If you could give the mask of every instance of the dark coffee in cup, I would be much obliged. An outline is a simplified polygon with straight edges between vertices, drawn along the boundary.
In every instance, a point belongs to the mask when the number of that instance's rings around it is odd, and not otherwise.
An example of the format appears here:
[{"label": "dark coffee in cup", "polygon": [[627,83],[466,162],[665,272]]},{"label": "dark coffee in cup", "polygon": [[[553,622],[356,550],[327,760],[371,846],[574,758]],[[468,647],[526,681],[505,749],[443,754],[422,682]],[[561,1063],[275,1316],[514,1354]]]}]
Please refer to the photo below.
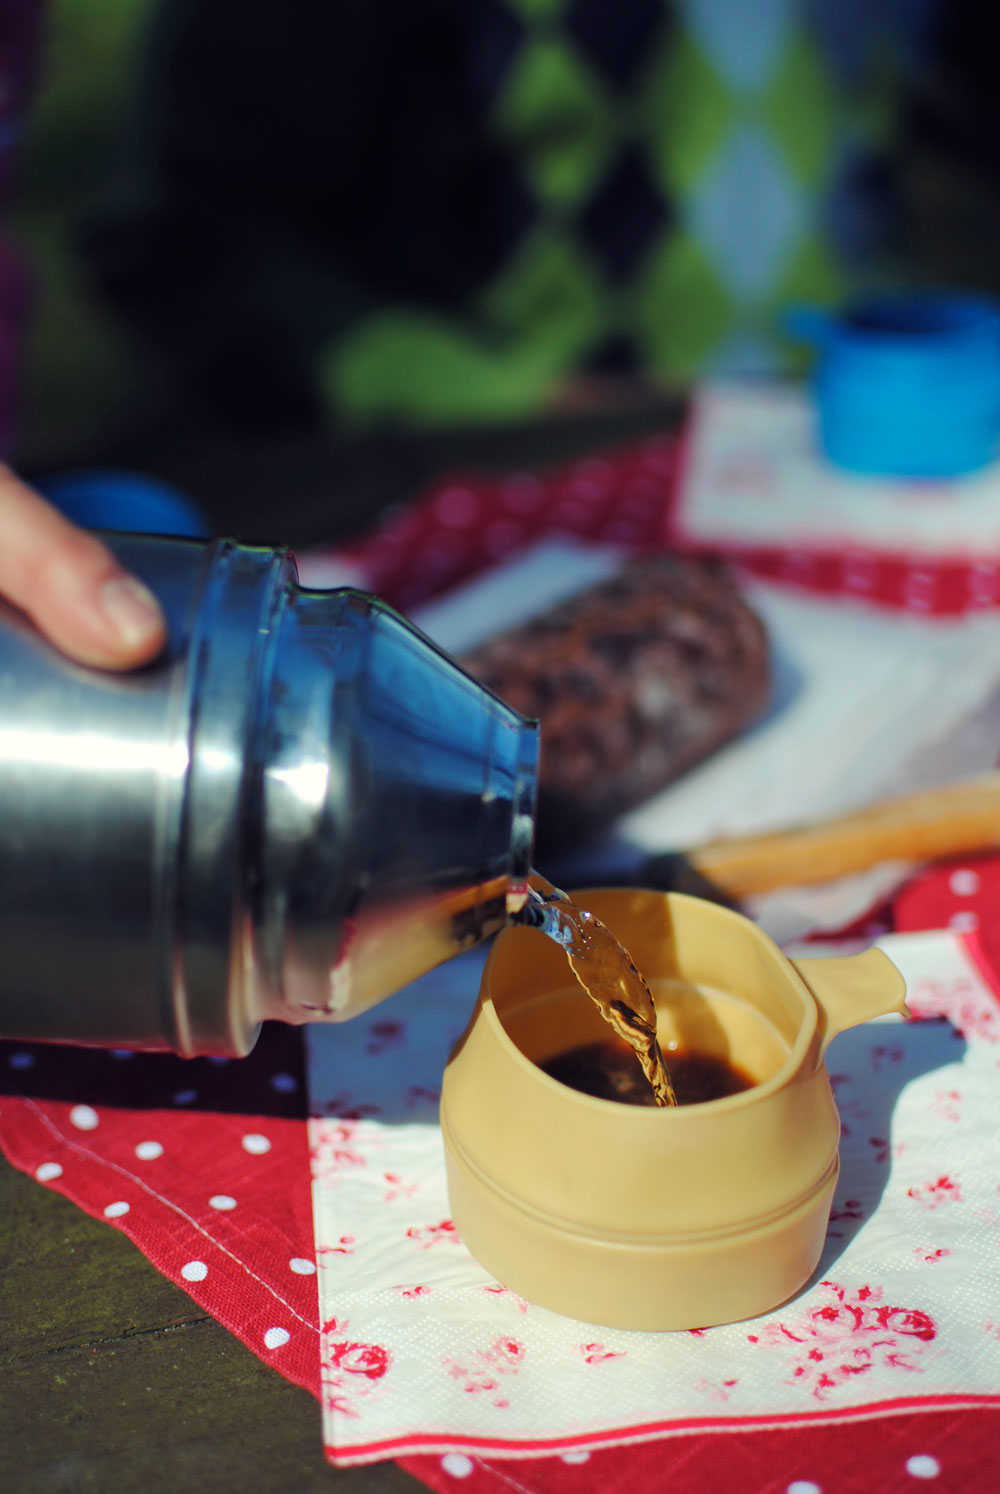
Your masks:
[{"label": "dark coffee in cup", "polygon": [[[625,1044],[611,1040],[582,1044],[555,1056],[539,1065],[547,1074],[574,1089],[594,1097],[631,1105],[652,1106],[655,1102],[652,1090],[631,1049]],[[727,1059],[706,1052],[690,1051],[669,1051],[666,1056],[678,1105],[696,1104],[723,1098],[751,1088],[755,1082],[749,1073]]]}]

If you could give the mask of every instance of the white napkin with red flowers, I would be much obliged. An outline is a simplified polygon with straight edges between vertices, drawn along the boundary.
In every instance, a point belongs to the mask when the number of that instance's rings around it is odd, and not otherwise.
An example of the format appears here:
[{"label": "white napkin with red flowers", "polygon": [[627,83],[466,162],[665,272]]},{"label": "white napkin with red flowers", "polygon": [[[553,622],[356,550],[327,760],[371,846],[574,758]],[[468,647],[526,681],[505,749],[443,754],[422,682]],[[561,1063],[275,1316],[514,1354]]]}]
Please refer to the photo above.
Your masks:
[{"label": "white napkin with red flowers", "polygon": [[1000,1005],[974,936],[953,932],[887,936],[879,942],[906,976],[916,1021],[876,1021],[838,1036],[827,1060],[843,1120],[842,1171],[820,1269],[800,1296],[759,1320],[693,1332],[646,1334],[601,1329],[536,1308],[494,1282],[467,1253],[449,1219],[435,1097],[445,1057],[475,1000],[479,960],[454,961],[383,1005],[372,1019],[310,1032],[311,1137],[322,1329],[321,1346],[325,1440],[332,1461],[347,1464],[420,1451],[453,1449],[510,1456],[578,1450],[712,1427],[750,1427],[866,1415],[876,1410],[1000,1402],[1000,1296],[996,1287],[1000,1224],[1000,1145],[995,1120],[1000,1061]]}]

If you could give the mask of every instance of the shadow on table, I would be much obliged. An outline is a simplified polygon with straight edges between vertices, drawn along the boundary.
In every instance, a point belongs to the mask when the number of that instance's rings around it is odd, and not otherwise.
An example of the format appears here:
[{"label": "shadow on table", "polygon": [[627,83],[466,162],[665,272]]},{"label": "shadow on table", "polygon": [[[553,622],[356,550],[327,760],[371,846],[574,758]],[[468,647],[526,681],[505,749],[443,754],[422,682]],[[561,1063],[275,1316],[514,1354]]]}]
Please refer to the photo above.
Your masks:
[{"label": "shadow on table", "polygon": [[0,1042],[0,1096],[139,1110],[185,1110],[302,1119],[308,1114],[302,1029],[267,1023],[254,1050],[244,1059],[184,1059],[168,1053],[139,1053],[48,1043]]},{"label": "shadow on table", "polygon": [[884,1193],[898,1136],[893,1138],[893,1113],[904,1087],[921,1076],[963,1061],[966,1050],[964,1038],[946,1019],[862,1025],[839,1034],[831,1045],[826,1061],[842,1122],[841,1172],[831,1212],[826,1241],[817,1271],[806,1288],[825,1276],[875,1212]]},{"label": "shadow on table", "polygon": [[0,1096],[137,1110],[183,1110],[306,1119],[311,1114],[349,1120],[375,1115],[383,1124],[435,1123],[444,1066],[473,1009],[486,950],[480,946],[446,963],[377,1006],[346,1022],[297,1027],[265,1022],[256,1047],[243,1059],[200,1058],[188,1060],[166,1053],[140,1053],[56,1044],[0,1041]]}]

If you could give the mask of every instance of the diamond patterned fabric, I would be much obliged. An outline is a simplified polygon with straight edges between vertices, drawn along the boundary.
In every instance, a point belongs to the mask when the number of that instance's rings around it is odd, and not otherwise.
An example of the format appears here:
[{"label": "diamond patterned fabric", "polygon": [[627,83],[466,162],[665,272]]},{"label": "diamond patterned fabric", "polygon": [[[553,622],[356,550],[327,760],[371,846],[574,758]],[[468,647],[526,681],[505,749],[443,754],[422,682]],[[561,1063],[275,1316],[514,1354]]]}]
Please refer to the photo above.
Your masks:
[{"label": "diamond patterned fabric", "polygon": [[880,7],[803,5],[794,0],[688,0],[672,6],[660,0],[491,0],[484,8],[461,6],[467,59],[489,52],[489,87],[476,90],[509,202],[495,201],[508,230],[506,256],[462,309],[439,308],[432,322],[407,306],[380,311],[327,354],[327,395],[359,417],[393,414],[420,420],[517,416],[531,412],[577,372],[641,368],[667,384],[709,371],[763,372],[787,366],[790,351],[781,339],[780,311],[793,301],[829,302],[877,249],[881,151],[888,139],[895,85],[885,57],[902,56]]},{"label": "diamond patterned fabric", "polygon": [[130,152],[122,160],[89,250],[94,276],[128,319],[174,363],[188,393],[195,372],[209,396],[232,403],[257,369],[263,412],[296,398],[313,412],[318,398],[341,428],[381,422],[429,423],[523,419],[561,399],[584,374],[629,369],[672,387],[711,371],[772,370],[791,356],[781,334],[782,311],[792,302],[827,303],[875,265],[899,87],[930,0],[436,0],[314,6],[310,0],[286,0],[279,32],[267,0],[242,0],[240,33],[234,37],[229,0],[158,0],[166,20],[149,42]]}]

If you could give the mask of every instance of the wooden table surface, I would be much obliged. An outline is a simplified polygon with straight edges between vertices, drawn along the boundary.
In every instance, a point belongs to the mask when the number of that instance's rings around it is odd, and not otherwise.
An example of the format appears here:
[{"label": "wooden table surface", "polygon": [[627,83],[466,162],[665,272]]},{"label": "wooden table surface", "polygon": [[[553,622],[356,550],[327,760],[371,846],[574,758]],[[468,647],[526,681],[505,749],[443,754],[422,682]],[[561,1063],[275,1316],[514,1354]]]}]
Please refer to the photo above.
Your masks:
[{"label": "wooden table surface", "polygon": [[335,1488],[342,1494],[398,1494],[423,1487],[392,1463],[336,1471],[323,1460],[319,1404],[308,1392],[284,1380],[154,1269],[130,1240],[0,1160],[0,1489],[5,1494],[46,1494],[50,1491],[210,1491],[214,1494],[303,1494]]}]

